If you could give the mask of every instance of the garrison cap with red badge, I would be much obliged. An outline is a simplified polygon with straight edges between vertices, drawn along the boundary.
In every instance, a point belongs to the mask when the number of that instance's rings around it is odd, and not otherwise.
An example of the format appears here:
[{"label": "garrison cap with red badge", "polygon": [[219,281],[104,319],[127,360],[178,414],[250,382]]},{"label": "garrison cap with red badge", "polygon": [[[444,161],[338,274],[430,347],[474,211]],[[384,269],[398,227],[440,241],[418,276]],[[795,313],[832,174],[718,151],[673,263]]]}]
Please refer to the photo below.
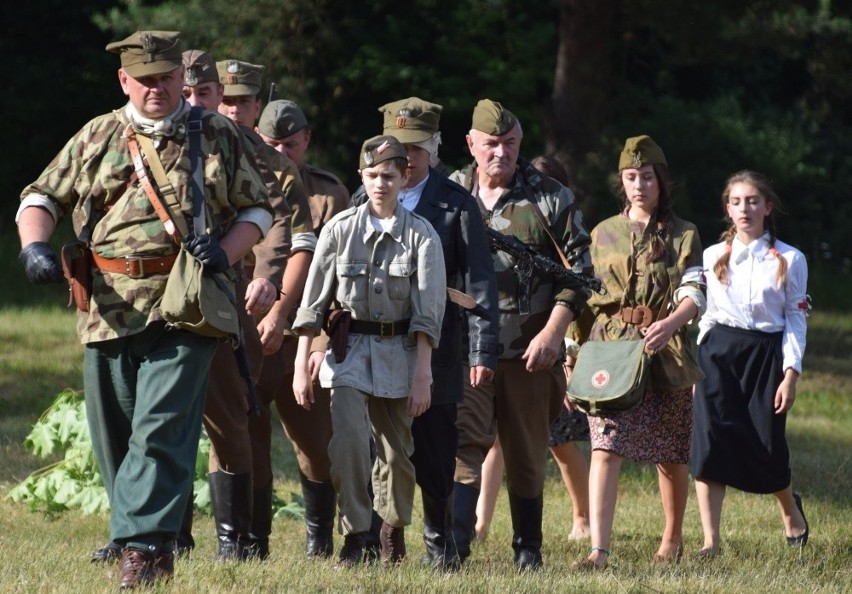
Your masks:
[{"label": "garrison cap with red badge", "polygon": [[122,68],[133,79],[149,76],[168,73],[182,66],[182,52],[179,37],[180,33],[175,31],[137,31],[121,41],[113,42],[106,46],[107,51],[119,54]]},{"label": "garrison cap with red badge", "polygon": [[197,49],[192,49],[183,52],[182,57],[183,64],[186,68],[185,81],[185,85],[192,87],[201,84],[211,82],[219,83],[219,78],[216,63],[208,53]]},{"label": "garrison cap with red badge", "polygon": [[505,108],[499,103],[489,99],[482,99],[477,104],[473,111],[471,128],[475,130],[483,132],[490,135],[501,136],[511,131],[519,122],[517,118],[512,112]]},{"label": "garrison cap with red badge", "polygon": [[407,153],[405,148],[401,142],[393,136],[387,135],[381,135],[370,138],[363,143],[360,154],[359,165],[359,170],[373,167],[382,162],[392,159],[402,159],[407,161]]},{"label": "garrison cap with red badge", "polygon": [[262,76],[265,67],[238,60],[226,60],[217,62],[217,68],[220,82],[224,85],[224,96],[229,97],[250,95],[255,97],[261,92]]},{"label": "garrison cap with red badge", "polygon": [[308,128],[308,122],[303,112],[296,103],[288,100],[273,100],[264,108],[259,120],[258,129],[261,134],[275,140],[282,140],[303,129]]},{"label": "garrison cap with red badge", "polygon": [[432,138],[438,130],[442,106],[416,97],[411,97],[386,104],[380,107],[379,111],[383,114],[383,134],[395,136],[401,143],[417,143],[426,141]]}]

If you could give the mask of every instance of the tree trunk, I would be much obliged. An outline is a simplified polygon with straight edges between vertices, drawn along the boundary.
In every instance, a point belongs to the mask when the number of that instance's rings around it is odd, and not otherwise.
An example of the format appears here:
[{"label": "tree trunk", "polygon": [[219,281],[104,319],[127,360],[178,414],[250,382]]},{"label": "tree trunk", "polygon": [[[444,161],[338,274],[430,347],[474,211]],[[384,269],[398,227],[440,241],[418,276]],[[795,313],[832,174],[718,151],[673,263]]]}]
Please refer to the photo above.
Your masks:
[{"label": "tree trunk", "polygon": [[555,155],[573,172],[575,165],[581,162],[586,154],[596,146],[605,109],[605,103],[611,73],[610,46],[610,27],[617,0],[560,0],[559,41],[553,91],[549,108],[546,144],[547,152]]}]

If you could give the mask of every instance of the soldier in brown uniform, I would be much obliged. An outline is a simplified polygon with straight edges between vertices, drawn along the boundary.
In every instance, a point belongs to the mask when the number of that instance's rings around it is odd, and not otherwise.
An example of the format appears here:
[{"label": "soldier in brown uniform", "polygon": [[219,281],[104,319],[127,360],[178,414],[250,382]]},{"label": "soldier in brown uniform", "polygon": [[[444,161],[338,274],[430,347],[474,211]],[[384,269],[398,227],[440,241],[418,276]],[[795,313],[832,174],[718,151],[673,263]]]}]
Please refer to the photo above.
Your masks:
[{"label": "soldier in brown uniform", "polygon": [[[208,372],[218,341],[183,330],[167,328],[157,309],[177,248],[146,195],[130,155],[129,132],[151,139],[156,155],[147,154],[148,163],[158,157],[176,194],[171,217],[181,217],[191,230],[192,216],[187,130],[190,107],[180,94],[185,80],[177,32],[141,31],[106,47],[121,56],[118,80],[129,101],[125,107],[92,120],[71,139],[38,179],[24,190],[17,220],[22,244],[21,260],[32,283],[61,280],[62,275],[48,240],[60,219],[71,214],[77,238],[91,246],[93,262],[91,296],[78,315],[78,328],[83,344],[87,415],[94,448],[111,506],[111,538],[122,547],[119,579],[122,590],[172,577],[174,538],[179,529],[193,479]],[[216,113],[201,112],[201,148],[206,206],[210,235],[186,238],[185,245],[210,273],[228,271],[271,226],[272,216],[260,175],[233,126]]]},{"label": "soldier in brown uniform", "polygon": [[[258,160],[267,164],[276,175],[292,210],[292,246],[282,282],[282,296],[259,322],[258,327],[264,355],[274,355],[281,347],[285,333],[289,327],[288,317],[300,300],[317,239],[313,229],[307,195],[296,165],[290,158],[265,144],[254,128],[261,111],[260,89],[264,67],[237,60],[226,60],[216,62],[224,97],[218,108],[220,113],[229,117],[240,126],[258,156]],[[250,420],[249,428],[251,453],[243,461],[250,461],[253,475],[254,493],[248,541],[252,555],[264,560],[269,555],[268,542],[271,531],[273,484],[271,464],[254,463],[254,452],[268,451],[268,440],[264,446],[263,437],[254,436],[259,426],[270,424],[268,407],[261,402],[261,413],[258,419]],[[281,256],[273,248],[270,253],[256,249],[254,253],[258,266],[264,258],[274,258]]]},{"label": "soldier in brown uniform", "polygon": [[[588,294],[570,288],[566,282],[536,271],[527,294],[514,272],[515,260],[499,250],[492,255],[497,281],[501,349],[492,385],[467,386],[458,410],[459,441],[456,470],[454,532],[459,555],[463,559],[469,555],[483,461],[497,434],[503,447],[513,529],[514,562],[521,570],[541,567],[543,485],[550,424],[560,412],[565,389],[565,378],[560,364],[564,335],[569,323],[582,312]],[[519,157],[522,135],[520,123],[514,115],[493,100],[481,100],[473,111],[472,128],[466,139],[475,163],[450,177],[475,196],[487,226],[518,239],[558,262],[554,240],[564,252],[589,241],[579,208],[571,191],[547,176],[542,176],[527,160]],[[577,257],[574,272],[591,272],[587,254]]]},{"label": "soldier in brown uniform", "polygon": [[[333,550],[333,526],[336,509],[336,495],[331,480],[328,447],[331,438],[330,391],[317,385],[314,389],[316,404],[309,410],[297,405],[292,388],[297,342],[295,334],[288,331],[280,350],[267,356],[257,387],[262,406],[260,417],[251,420],[255,474],[271,474],[271,418],[269,406],[274,400],[282,426],[294,449],[299,467],[305,511],[306,535],[306,556],[329,557]],[[315,230],[317,237],[322,226],[347,206],[349,193],[336,176],[305,162],[305,155],[312,137],[305,114],[294,102],[276,99],[263,109],[258,126],[258,134],[271,147],[290,158],[297,165],[307,192]],[[325,353],[328,341],[324,334],[319,334],[313,342],[312,349],[320,359]]]}]

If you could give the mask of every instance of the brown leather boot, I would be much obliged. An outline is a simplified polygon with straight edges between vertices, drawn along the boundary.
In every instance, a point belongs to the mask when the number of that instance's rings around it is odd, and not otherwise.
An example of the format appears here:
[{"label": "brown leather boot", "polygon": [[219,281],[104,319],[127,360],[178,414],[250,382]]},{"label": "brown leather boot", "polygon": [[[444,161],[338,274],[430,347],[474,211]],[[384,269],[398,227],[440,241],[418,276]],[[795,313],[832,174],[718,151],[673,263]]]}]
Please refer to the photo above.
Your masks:
[{"label": "brown leather boot", "polygon": [[366,532],[360,532],[358,533],[352,533],[345,535],[343,545],[340,551],[338,560],[335,565],[337,567],[350,568],[362,561],[366,537]]},{"label": "brown leather boot", "polygon": [[132,589],[141,586],[147,586],[153,583],[155,579],[154,570],[154,564],[155,560],[154,556],[144,551],[129,548],[123,550],[119,566],[120,570],[119,577],[119,585],[120,589]]},{"label": "brown leather boot", "polygon": [[406,555],[406,551],[404,539],[404,527],[394,527],[383,521],[380,532],[381,554],[382,563],[386,565],[402,563]]},{"label": "brown leather boot", "polygon": [[177,553],[175,551],[161,552],[155,557],[152,572],[154,580],[169,581],[174,576],[174,560]]}]

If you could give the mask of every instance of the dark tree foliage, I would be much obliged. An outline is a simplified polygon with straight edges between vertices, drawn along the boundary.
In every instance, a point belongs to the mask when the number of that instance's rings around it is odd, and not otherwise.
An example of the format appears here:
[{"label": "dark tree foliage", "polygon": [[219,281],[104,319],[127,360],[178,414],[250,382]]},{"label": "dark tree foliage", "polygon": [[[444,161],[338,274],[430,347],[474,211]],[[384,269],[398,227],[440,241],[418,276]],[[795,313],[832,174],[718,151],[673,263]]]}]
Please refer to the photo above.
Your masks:
[{"label": "dark tree foliage", "polygon": [[[554,153],[567,164],[590,226],[618,209],[611,187],[619,150],[626,137],[648,132],[663,146],[677,184],[676,209],[681,216],[698,223],[705,246],[714,242],[723,228],[719,198],[725,179],[738,169],[751,168],[770,174],[786,207],[778,228],[782,238],[803,248],[815,268],[849,271],[852,250],[844,239],[852,218],[847,181],[852,173],[852,77],[852,9],[849,2],[826,0],[718,0],[710,3],[687,0],[549,0],[523,3],[510,0],[362,0],[257,0],[239,3],[221,0],[144,1],[140,0],[83,0],[73,3],[49,1],[3,9],[6,34],[1,41],[14,73],[4,100],[7,120],[2,182],[13,198],[41,170],[72,132],[93,115],[119,106],[124,99],[115,83],[116,58],[102,50],[106,43],[141,28],[183,30],[187,47],[205,48],[217,59],[238,58],[267,66],[264,100],[274,82],[276,98],[292,98],[304,108],[316,133],[309,159],[338,173],[350,187],[356,186],[356,152],[363,139],[381,131],[380,105],[411,94],[443,104],[441,157],[454,169],[470,161],[464,141],[474,103],[485,96],[500,101],[519,116],[524,126],[524,154]],[[12,199],[0,223],[11,229]],[[33,22],[39,22],[38,39],[31,39]]]}]

